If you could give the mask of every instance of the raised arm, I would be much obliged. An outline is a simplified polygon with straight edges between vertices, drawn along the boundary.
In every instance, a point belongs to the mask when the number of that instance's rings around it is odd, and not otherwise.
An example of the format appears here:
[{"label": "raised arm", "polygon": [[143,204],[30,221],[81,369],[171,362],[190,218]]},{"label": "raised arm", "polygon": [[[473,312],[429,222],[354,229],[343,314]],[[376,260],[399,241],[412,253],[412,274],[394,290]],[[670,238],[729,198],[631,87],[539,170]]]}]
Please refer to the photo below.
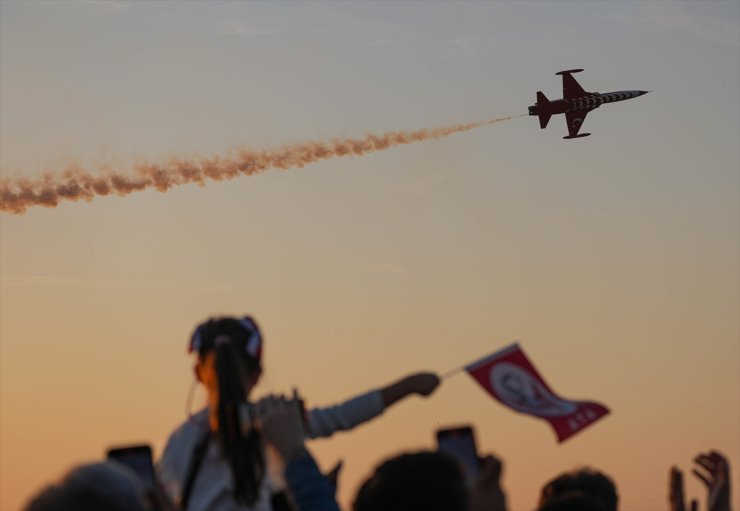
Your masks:
[{"label": "raised arm", "polygon": [[[693,459],[697,466],[692,471],[704,484],[708,490],[707,501],[707,511],[731,511],[731,483],[729,463],[721,453],[714,450],[708,453],[701,453]],[[697,499],[693,499],[687,507],[685,500],[683,473],[676,467],[672,467],[670,472],[669,487],[669,511],[697,511],[699,508]]]},{"label": "raised arm", "polygon": [[334,496],[334,489],[320,471],[304,444],[305,432],[298,399],[268,398],[265,402],[261,419],[263,435],[266,441],[272,445],[280,456],[284,469],[284,476],[296,507],[298,511],[340,511]]},{"label": "raised arm", "polygon": [[413,394],[427,396],[433,392],[439,384],[440,380],[438,376],[432,373],[416,373],[403,378],[378,390],[371,391],[348,400],[338,405],[324,408],[317,408],[308,410],[306,434],[308,438],[327,437],[338,431],[349,430],[382,414],[386,408]]},{"label": "raised arm", "polygon": [[506,497],[500,483],[503,464],[499,459],[489,455],[480,459],[481,465],[481,470],[471,490],[471,500],[470,511],[506,511]]},{"label": "raised arm", "polygon": [[731,511],[730,486],[731,482],[729,464],[726,458],[717,451],[713,450],[708,453],[701,453],[694,458],[694,462],[699,466],[691,471],[704,483],[708,491],[707,502],[707,507],[708,511]]},{"label": "raised arm", "polygon": [[670,468],[669,477],[669,493],[668,497],[669,501],[669,511],[698,511],[698,501],[695,499],[691,500],[687,507],[685,496],[683,474],[679,468],[674,466]]}]

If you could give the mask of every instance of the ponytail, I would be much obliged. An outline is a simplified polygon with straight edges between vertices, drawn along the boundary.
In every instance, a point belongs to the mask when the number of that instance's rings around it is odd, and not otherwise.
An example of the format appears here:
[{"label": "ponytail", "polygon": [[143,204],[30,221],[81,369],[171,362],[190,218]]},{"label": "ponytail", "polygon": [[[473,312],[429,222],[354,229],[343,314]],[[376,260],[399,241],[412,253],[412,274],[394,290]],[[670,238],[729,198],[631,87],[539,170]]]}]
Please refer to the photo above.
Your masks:
[{"label": "ponytail", "polygon": [[233,477],[235,500],[243,505],[252,505],[257,501],[265,471],[265,460],[260,436],[254,427],[244,434],[239,419],[239,412],[241,405],[246,403],[246,390],[244,386],[247,368],[242,362],[243,357],[235,347],[229,336],[218,336],[215,341],[216,360],[215,366],[218,377],[219,397],[218,419],[219,423],[218,440],[223,455],[229,463]]}]

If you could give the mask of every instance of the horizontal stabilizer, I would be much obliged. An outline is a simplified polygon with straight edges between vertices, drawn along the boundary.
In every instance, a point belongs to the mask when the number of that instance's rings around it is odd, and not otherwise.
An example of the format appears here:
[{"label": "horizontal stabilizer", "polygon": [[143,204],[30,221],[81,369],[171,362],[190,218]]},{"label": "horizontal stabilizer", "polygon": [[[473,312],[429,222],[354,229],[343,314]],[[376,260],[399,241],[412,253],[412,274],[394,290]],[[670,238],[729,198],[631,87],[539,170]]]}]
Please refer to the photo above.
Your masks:
[{"label": "horizontal stabilizer", "polygon": [[543,112],[539,114],[539,118],[541,129],[547,128],[546,127],[550,119],[552,114]]},{"label": "horizontal stabilizer", "polygon": [[570,69],[572,70],[567,70],[561,71],[556,73],[556,75],[561,75],[577,73],[583,71],[583,69]]},{"label": "horizontal stabilizer", "polygon": [[581,133],[583,134],[579,134],[570,136],[565,136],[562,138],[567,139],[572,139],[584,137],[592,135],[589,133]]}]

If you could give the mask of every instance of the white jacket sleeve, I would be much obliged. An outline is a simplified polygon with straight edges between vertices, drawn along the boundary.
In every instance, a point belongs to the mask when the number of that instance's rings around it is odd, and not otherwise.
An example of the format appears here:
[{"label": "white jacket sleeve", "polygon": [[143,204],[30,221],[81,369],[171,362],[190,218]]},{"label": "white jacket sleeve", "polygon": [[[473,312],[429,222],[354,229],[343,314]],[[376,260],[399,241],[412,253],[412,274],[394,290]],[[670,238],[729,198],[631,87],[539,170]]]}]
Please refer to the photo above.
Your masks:
[{"label": "white jacket sleeve", "polygon": [[308,411],[306,437],[311,438],[329,437],[336,431],[349,430],[360,424],[370,420],[382,414],[385,407],[380,391],[376,390],[361,395],[334,406],[323,408],[315,408]]},{"label": "white jacket sleeve", "polygon": [[183,480],[185,476],[184,472],[187,468],[189,461],[192,447],[187,440],[187,435],[181,428],[170,436],[162,456],[157,463],[155,467],[157,481],[161,484],[172,501],[179,504],[181,496]]}]

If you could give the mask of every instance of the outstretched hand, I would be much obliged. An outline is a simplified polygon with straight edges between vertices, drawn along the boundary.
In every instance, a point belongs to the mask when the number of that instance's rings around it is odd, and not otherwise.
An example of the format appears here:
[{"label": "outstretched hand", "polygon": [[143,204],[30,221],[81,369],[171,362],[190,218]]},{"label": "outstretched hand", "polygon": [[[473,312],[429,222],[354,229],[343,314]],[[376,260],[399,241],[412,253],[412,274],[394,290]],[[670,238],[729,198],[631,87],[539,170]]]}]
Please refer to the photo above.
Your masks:
[{"label": "outstretched hand", "polygon": [[729,464],[726,458],[718,452],[714,450],[708,453],[701,453],[693,460],[699,467],[691,471],[706,485],[708,492],[708,496],[707,505],[708,511],[730,511],[730,483]]},{"label": "outstretched hand", "polygon": [[698,501],[695,499],[692,500],[689,507],[686,507],[683,474],[681,470],[674,466],[670,469],[669,478],[669,511],[698,511]]},{"label": "outstretched hand", "polygon": [[305,451],[304,441],[305,437],[300,399],[294,391],[293,399],[288,399],[282,396],[270,396],[259,401],[261,430],[265,440],[277,450],[285,464],[292,459]]},{"label": "outstretched hand", "polygon": [[405,377],[385,387],[380,390],[384,405],[388,407],[401,400],[411,395],[416,394],[423,396],[429,396],[439,385],[441,380],[435,373],[416,373]]},{"label": "outstretched hand", "polygon": [[490,455],[480,459],[480,469],[479,474],[471,490],[471,511],[506,511],[506,497],[500,485],[500,479],[502,471],[502,462],[498,459]]},{"label": "outstretched hand", "polygon": [[434,392],[439,385],[441,380],[435,373],[418,373],[408,376],[407,380],[413,392],[422,396],[427,396]]},{"label": "outstretched hand", "polygon": [[[707,511],[731,511],[730,500],[730,475],[729,464],[726,458],[718,452],[714,450],[708,453],[701,453],[694,458],[694,462],[699,466],[691,471],[706,485],[708,491],[707,506]],[[683,473],[676,467],[672,467],[670,471],[669,488],[669,497],[670,511],[698,511],[699,507],[696,499],[692,500],[689,507],[686,506]]]}]

